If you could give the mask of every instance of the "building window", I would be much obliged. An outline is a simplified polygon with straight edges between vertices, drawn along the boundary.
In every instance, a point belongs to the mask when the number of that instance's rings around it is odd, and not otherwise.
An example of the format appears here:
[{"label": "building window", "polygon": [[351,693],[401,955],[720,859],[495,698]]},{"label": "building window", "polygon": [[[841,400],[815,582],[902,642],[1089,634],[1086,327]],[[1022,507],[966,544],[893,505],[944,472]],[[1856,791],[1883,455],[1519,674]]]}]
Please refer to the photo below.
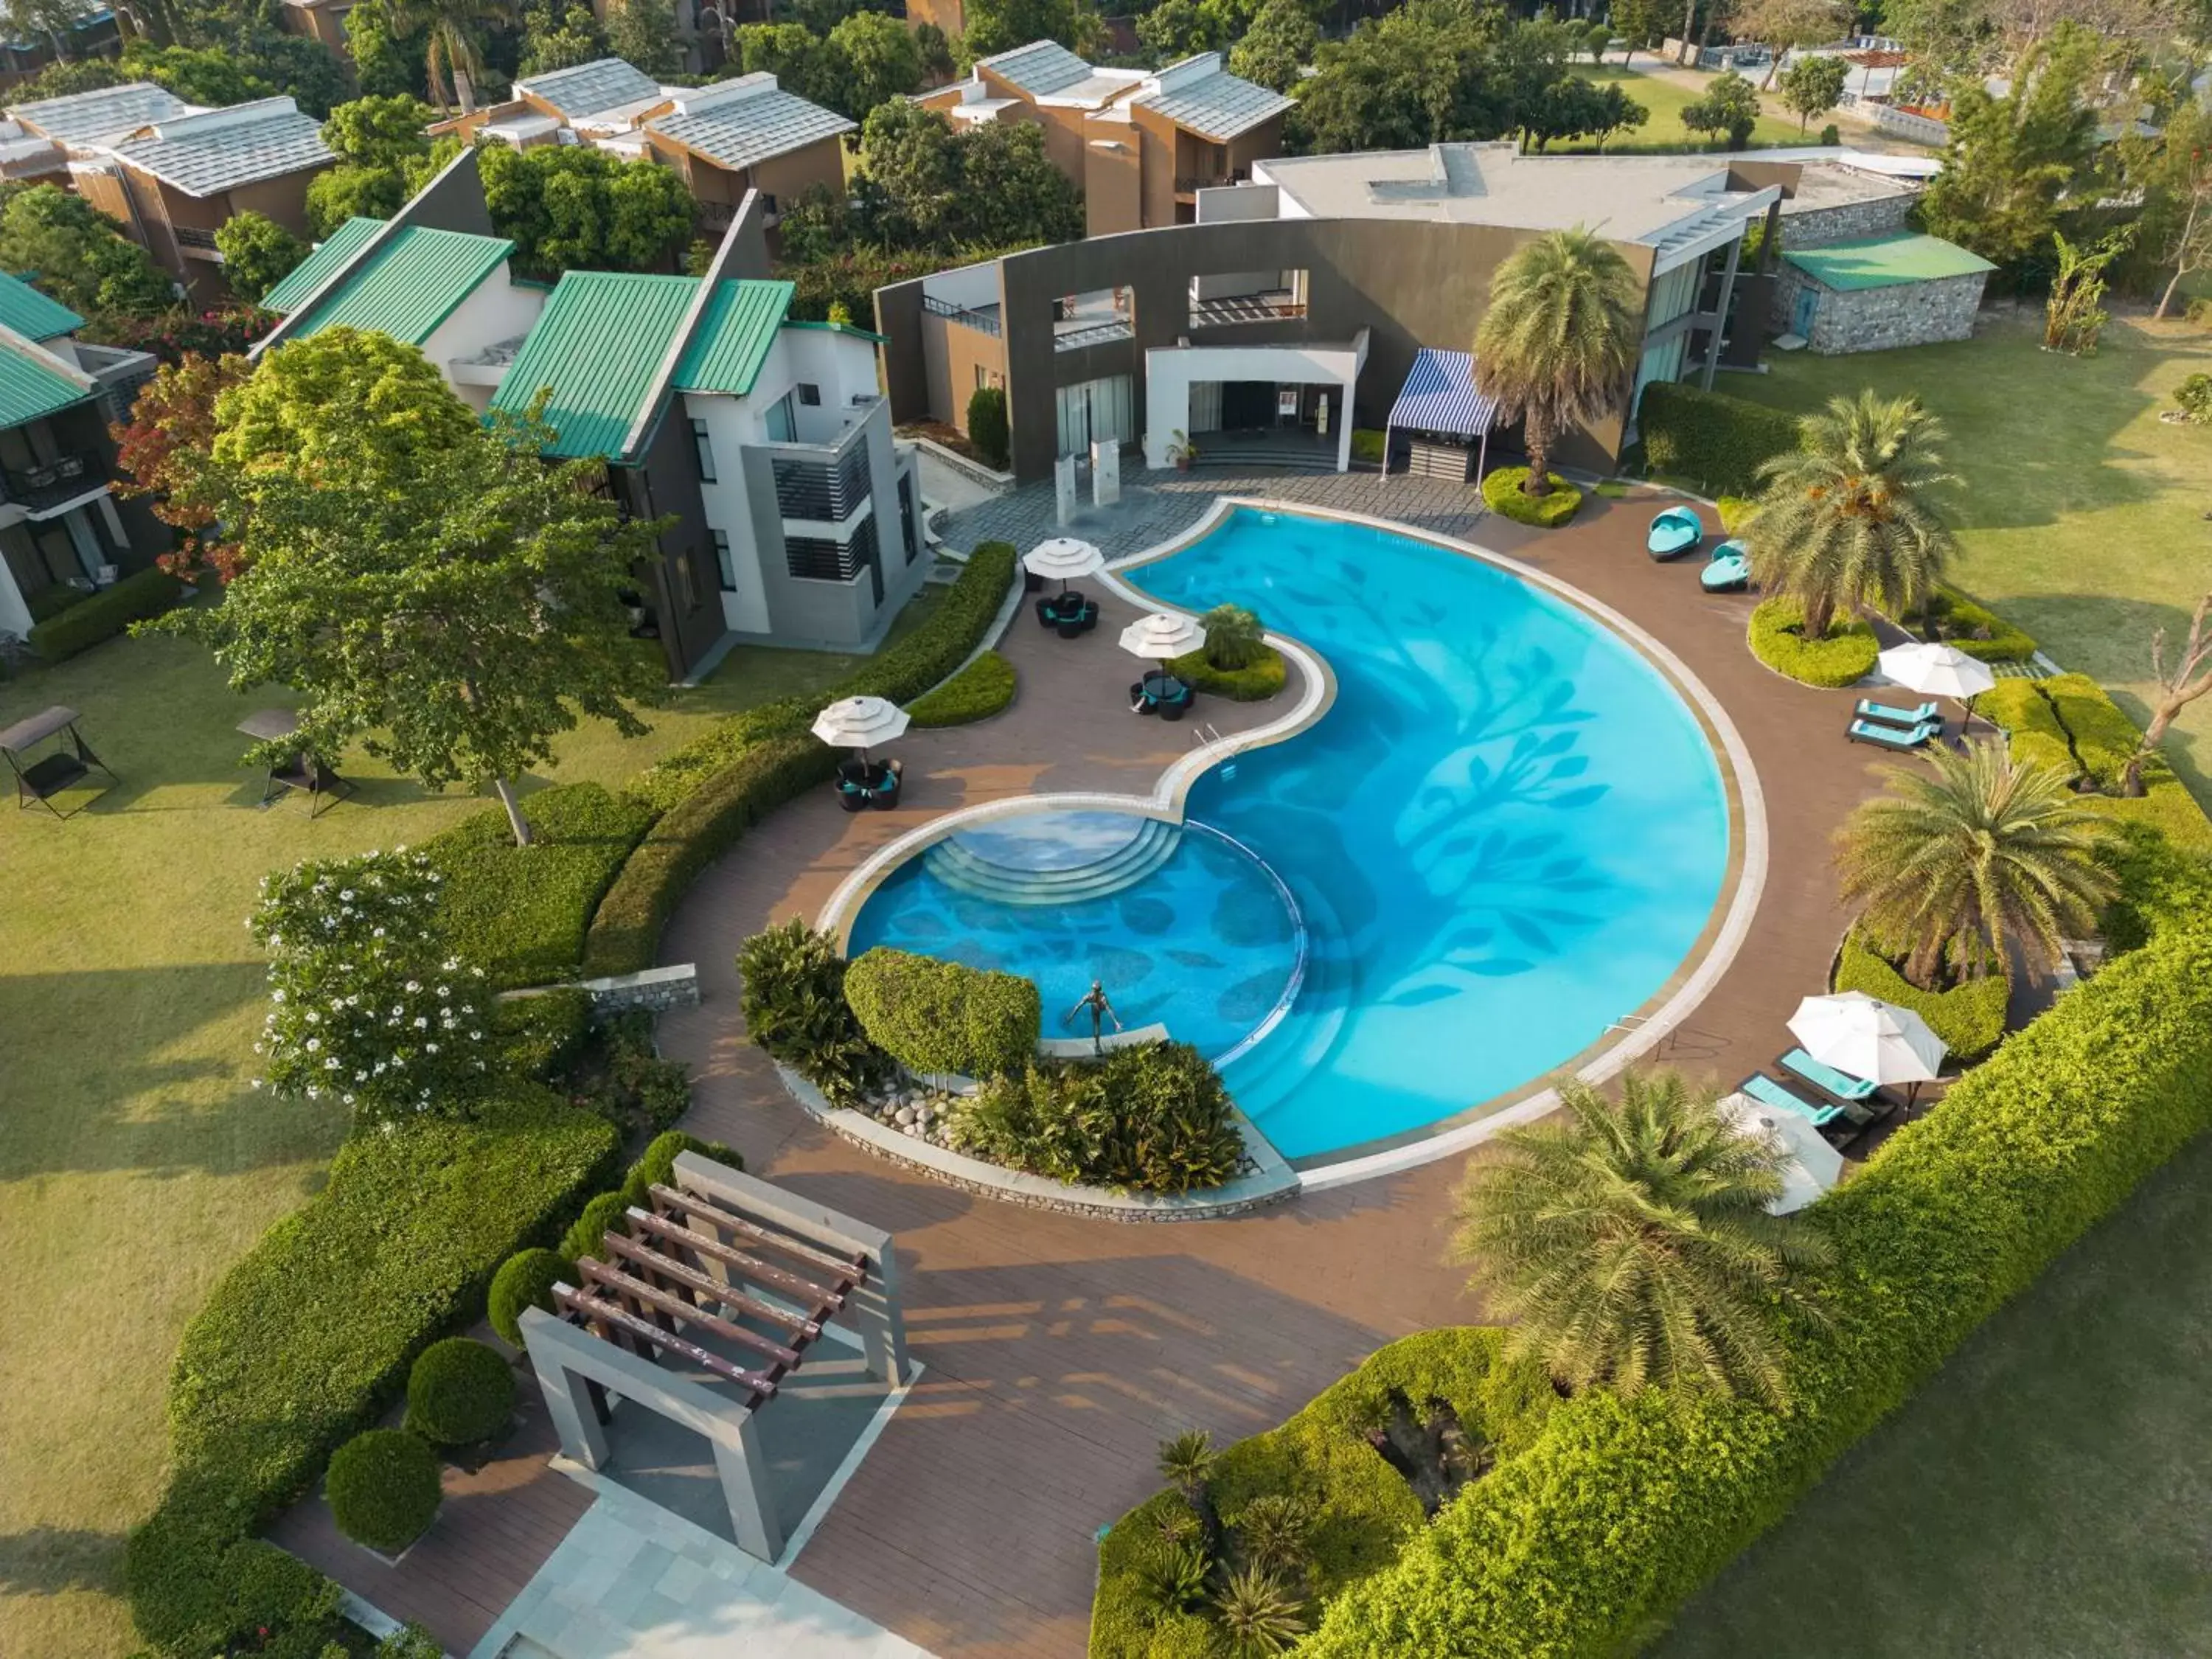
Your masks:
[{"label": "building window", "polygon": [[767,410],[763,422],[769,441],[772,442],[793,442],[796,438],[795,419],[793,406],[793,395],[787,392]]},{"label": "building window", "polygon": [[702,481],[708,483],[718,482],[708,424],[704,420],[694,419],[690,422],[694,440],[699,472]]},{"label": "building window", "polygon": [[1057,391],[1058,456],[1086,455],[1093,441],[1127,442],[1135,435],[1131,376],[1120,374],[1062,387]]},{"label": "building window", "polygon": [[984,364],[979,363],[974,366],[975,390],[985,390],[1003,386],[1003,375],[998,371]]},{"label": "building window", "polygon": [[820,390],[817,385],[802,382],[798,384],[796,388],[799,404],[811,407],[819,406],[821,400]]},{"label": "building window", "polygon": [[720,586],[723,592],[735,592],[737,586],[731,545],[726,532],[717,528],[710,532],[716,556]]}]

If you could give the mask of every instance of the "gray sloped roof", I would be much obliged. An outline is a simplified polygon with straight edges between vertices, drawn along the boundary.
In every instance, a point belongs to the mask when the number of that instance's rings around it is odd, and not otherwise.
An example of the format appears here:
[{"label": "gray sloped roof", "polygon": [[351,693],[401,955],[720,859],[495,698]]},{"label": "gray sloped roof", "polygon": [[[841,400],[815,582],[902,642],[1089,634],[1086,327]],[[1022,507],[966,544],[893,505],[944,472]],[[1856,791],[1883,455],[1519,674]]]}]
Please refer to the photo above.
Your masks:
[{"label": "gray sloped roof", "polygon": [[1093,67],[1057,42],[1047,39],[978,61],[977,68],[988,68],[999,77],[1032,96],[1048,96],[1093,76]]},{"label": "gray sloped roof", "polygon": [[1134,101],[1179,126],[1212,140],[1226,142],[1290,108],[1294,100],[1224,70]]},{"label": "gray sloped roof", "polygon": [[657,97],[660,90],[657,82],[621,58],[608,58],[515,81],[515,92],[532,94],[572,118]]},{"label": "gray sloped roof", "polygon": [[659,116],[647,124],[647,128],[730,169],[739,169],[856,129],[855,122],[777,88],[716,103],[695,112]]},{"label": "gray sloped roof", "polygon": [[299,111],[291,98],[281,97],[159,124],[153,135],[113,146],[116,158],[191,196],[209,196],[252,182],[330,165],[335,159],[320,137],[320,123]]},{"label": "gray sloped roof", "polygon": [[139,82],[8,107],[8,115],[65,144],[110,140],[159,121],[173,119],[191,113],[193,107],[151,82]]}]

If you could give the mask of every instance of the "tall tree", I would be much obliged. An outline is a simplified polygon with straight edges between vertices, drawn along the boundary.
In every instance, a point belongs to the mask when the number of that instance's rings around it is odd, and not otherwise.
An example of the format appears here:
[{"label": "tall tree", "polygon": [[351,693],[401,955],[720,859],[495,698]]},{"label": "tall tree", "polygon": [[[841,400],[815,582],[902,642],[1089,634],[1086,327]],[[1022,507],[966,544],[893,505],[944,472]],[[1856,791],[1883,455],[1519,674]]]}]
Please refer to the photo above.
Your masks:
[{"label": "tall tree", "polygon": [[2015,951],[2032,973],[2057,960],[2064,938],[2090,930],[2115,884],[2093,855],[2108,823],[2081,802],[2059,769],[2014,762],[2001,740],[1970,743],[1962,752],[1939,744],[1928,751],[1926,764],[1891,769],[1889,793],[1857,807],[1836,835],[1843,900],[1862,907],[1862,922],[1877,945],[1904,954],[1905,976],[1924,989],[1939,985],[1947,957],[1960,977],[1979,978]]},{"label": "tall tree", "polygon": [[1476,328],[1473,348],[1485,387],[1498,398],[1503,418],[1522,421],[1530,466],[1526,494],[1548,494],[1551,447],[1573,425],[1617,410],[1628,397],[1642,333],[1642,298],[1635,277],[1620,255],[1596,232],[1579,227],[1548,234],[1522,247],[1501,264],[1492,276],[1487,309]]},{"label": "tall tree", "polygon": [[1778,1321],[1785,1307],[1811,1308],[1803,1278],[1829,1261],[1827,1242],[1804,1215],[1773,1216],[1766,1207],[1782,1194],[1784,1151],[1770,1139],[1745,1133],[1719,1111],[1713,1094],[1692,1090],[1677,1073],[1626,1073],[1617,1104],[1578,1079],[1561,1085],[1562,1115],[1499,1133],[1496,1156],[1474,1161],[1457,1197],[1455,1253],[1475,1269],[1469,1285],[1508,1326],[1508,1351],[1543,1363],[1558,1380],[1577,1389],[1604,1386],[1626,1395],[1653,1386],[1695,1394],[1750,1396],[1778,1407],[1790,1398]]},{"label": "tall tree", "polygon": [[1303,149],[1316,154],[1425,147],[1434,143],[1487,140],[1504,136],[1517,125],[1510,89],[1498,62],[1498,51],[1510,27],[1502,11],[1466,0],[1410,0],[1379,19],[1364,20],[1348,39],[1322,44],[1316,58],[1316,74],[1298,82],[1291,124]]},{"label": "tall tree", "polygon": [[1757,91],[1747,78],[1730,69],[1715,77],[1700,98],[1682,107],[1680,114],[1684,125],[1694,132],[1723,135],[1729,149],[1741,149],[1747,143],[1759,118],[1760,107]]},{"label": "tall tree", "polygon": [[1781,76],[1782,98],[1785,106],[1799,115],[1801,136],[1812,118],[1826,113],[1841,100],[1850,66],[1841,56],[1817,55],[1799,57]]},{"label": "tall tree", "polygon": [[76,195],[46,184],[0,188],[0,269],[35,274],[35,285],[82,313],[142,314],[161,310],[172,303],[173,286],[143,246],[125,235],[119,223]]},{"label": "tall tree", "polygon": [[2154,315],[2166,317],[2181,287],[2191,276],[2212,268],[2212,92],[2191,92],[2179,99],[2154,137],[2125,136],[2120,142],[2128,183],[2142,193],[2142,234],[2136,245],[2154,257],[2166,277]]},{"label": "tall tree", "polygon": [[1079,55],[1093,55],[1105,47],[1107,40],[1104,21],[1091,0],[969,0],[963,12],[965,26],[962,39],[962,61],[969,62],[1040,40],[1053,39]]},{"label": "tall tree", "polygon": [[475,110],[474,82],[483,72],[482,42],[488,31],[513,23],[517,13],[516,0],[377,0],[386,7],[392,33],[404,34],[420,27],[427,33],[426,70],[430,94],[446,109],[457,102],[465,115]]},{"label": "tall tree", "polygon": [[1193,0],[1163,0],[1138,19],[1135,30],[1139,44],[1158,61],[1169,64],[1194,53],[1217,49],[1226,42],[1218,30],[1218,16]]},{"label": "tall tree", "polygon": [[1655,46],[1663,35],[1667,21],[1668,0],[1614,0],[1609,11],[1613,27],[1624,43],[1624,65],[1631,62],[1637,49]]},{"label": "tall tree", "polygon": [[864,12],[842,21],[830,31],[826,43],[840,70],[841,99],[835,106],[855,119],[862,119],[878,106],[919,91],[924,80],[921,52],[915,36],[900,20],[878,12]]},{"label": "tall tree", "polygon": [[1929,599],[1954,544],[1951,533],[1930,499],[1936,488],[1954,481],[1942,460],[1943,428],[1914,398],[1884,399],[1869,389],[1851,398],[1839,398],[1802,424],[1802,447],[1766,462],[1758,514],[1744,530],[1753,577],[1767,593],[1796,599],[1802,607],[1805,637],[1823,638],[1836,613],[1866,603],[1882,604],[1901,617]]},{"label": "tall tree", "polygon": [[419,356],[381,336],[336,328],[270,352],[248,384],[221,399],[218,435],[196,490],[237,533],[240,565],[220,606],[173,611],[161,625],[209,643],[235,690],[283,684],[300,693],[300,740],[331,755],[355,739],[428,787],[489,780],[504,805],[518,845],[531,836],[513,781],[550,757],[554,738],[591,715],[631,736],[645,730],[630,705],[658,693],[661,676],[630,639],[622,595],[638,562],[653,556],[662,522],[628,520],[603,490],[600,462],[546,463],[543,422],[499,417],[487,428]]},{"label": "tall tree", "polygon": [[2186,636],[2177,654],[2169,660],[2166,632],[2162,627],[2154,634],[2151,655],[2155,696],[2150,720],[2134,754],[2129,758],[2123,779],[2123,794],[2138,798],[2145,793],[2144,767],[2184,708],[2212,691],[2212,592],[2207,592],[2196,605]]},{"label": "tall tree", "polygon": [[253,305],[305,258],[310,251],[307,244],[260,212],[249,210],[234,215],[216,230],[216,248],[222,258],[225,281],[240,299]]},{"label": "tall tree", "polygon": [[526,270],[548,275],[572,269],[671,270],[688,237],[696,208],[679,174],[647,159],[625,162],[596,149],[580,146],[542,146],[519,152],[493,144],[481,149],[479,163],[488,204],[495,229],[516,243],[516,258]]},{"label": "tall tree", "polygon": [[165,566],[183,575],[207,568],[226,582],[239,568],[235,544],[222,538],[216,504],[197,491],[219,429],[216,408],[223,394],[245,383],[253,367],[243,355],[204,356],[194,352],[161,367],[135,398],[130,420],[111,429],[118,447],[118,495],[145,497],[155,517],[181,532],[175,550],[162,559]]},{"label": "tall tree", "polygon": [[1228,64],[1232,72],[1279,93],[1288,93],[1299,83],[1304,68],[1313,63],[1320,40],[1318,27],[1304,0],[1267,0],[1245,33],[1231,49]]},{"label": "tall tree", "polygon": [[678,74],[684,68],[684,48],[677,33],[674,10],[667,0],[619,0],[609,8],[606,32],[609,52],[655,78]]}]

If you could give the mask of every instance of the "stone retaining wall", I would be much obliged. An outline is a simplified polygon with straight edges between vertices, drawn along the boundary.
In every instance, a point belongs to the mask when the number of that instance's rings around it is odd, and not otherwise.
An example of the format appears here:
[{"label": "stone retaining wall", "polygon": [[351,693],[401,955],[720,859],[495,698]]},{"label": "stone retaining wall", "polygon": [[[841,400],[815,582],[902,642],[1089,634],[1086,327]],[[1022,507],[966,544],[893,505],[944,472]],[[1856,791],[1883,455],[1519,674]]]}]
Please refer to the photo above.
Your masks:
[{"label": "stone retaining wall", "polygon": [[658,1012],[671,1009],[699,1006],[700,999],[696,965],[688,963],[582,981],[580,988],[590,995],[594,1012],[604,1013],[642,1010]]}]

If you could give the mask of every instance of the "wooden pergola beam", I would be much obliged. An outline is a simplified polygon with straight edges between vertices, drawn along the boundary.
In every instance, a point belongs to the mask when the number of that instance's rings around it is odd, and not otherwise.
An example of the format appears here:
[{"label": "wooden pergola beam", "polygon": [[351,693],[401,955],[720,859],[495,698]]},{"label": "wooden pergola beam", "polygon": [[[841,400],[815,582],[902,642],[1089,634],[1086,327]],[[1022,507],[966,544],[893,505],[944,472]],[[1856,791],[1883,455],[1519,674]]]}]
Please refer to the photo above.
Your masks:
[{"label": "wooden pergola beam", "polygon": [[596,1295],[566,1285],[555,1286],[555,1303],[588,1322],[613,1327],[655,1347],[677,1355],[750,1391],[754,1398],[747,1403],[756,1407],[774,1395],[777,1384],[773,1378],[744,1368]]},{"label": "wooden pergola beam", "polygon": [[800,1362],[797,1352],[771,1342],[714,1313],[605,1262],[586,1257],[577,1261],[578,1273],[595,1285],[638,1302],[653,1310],[696,1325],[725,1339],[768,1355],[772,1367],[766,1374],[773,1382]]},{"label": "wooden pergola beam", "polygon": [[[633,1208],[627,1214],[631,1224],[659,1238],[678,1243],[703,1257],[740,1273],[750,1273],[761,1266],[754,1257],[695,1231],[666,1217]],[[809,1316],[792,1313],[749,1297],[739,1303],[733,1287],[724,1286],[720,1292],[750,1315],[784,1324],[811,1340],[819,1336],[821,1321],[837,1309],[835,1304]]]},{"label": "wooden pergola beam", "polygon": [[[736,1339],[788,1368],[799,1364],[799,1348],[819,1335],[819,1328],[749,1297],[728,1283],[715,1279],[643,1243],[611,1231],[602,1243],[608,1254],[648,1273],[659,1275],[692,1292],[695,1302],[702,1296],[750,1316],[797,1328],[796,1346],[789,1347],[749,1330],[735,1327]],[[633,1221],[645,1212],[631,1210]]]},{"label": "wooden pergola beam", "polygon": [[648,1189],[653,1198],[703,1219],[709,1220],[758,1247],[775,1250],[793,1259],[828,1270],[840,1279],[854,1284],[866,1277],[866,1261],[857,1255],[842,1257],[776,1232],[734,1214],[709,1201],[680,1189],[656,1183]]},{"label": "wooden pergola beam", "polygon": [[[853,1262],[832,1265],[836,1282],[826,1285],[762,1261],[757,1257],[725,1244],[712,1253],[716,1259],[742,1271],[757,1283],[784,1292],[831,1313],[842,1309],[848,1291],[866,1277],[865,1265]],[[732,1231],[749,1239],[763,1231],[712,1205],[667,1187],[655,1185],[649,1189],[656,1209],[665,1217],[674,1212]]]}]

